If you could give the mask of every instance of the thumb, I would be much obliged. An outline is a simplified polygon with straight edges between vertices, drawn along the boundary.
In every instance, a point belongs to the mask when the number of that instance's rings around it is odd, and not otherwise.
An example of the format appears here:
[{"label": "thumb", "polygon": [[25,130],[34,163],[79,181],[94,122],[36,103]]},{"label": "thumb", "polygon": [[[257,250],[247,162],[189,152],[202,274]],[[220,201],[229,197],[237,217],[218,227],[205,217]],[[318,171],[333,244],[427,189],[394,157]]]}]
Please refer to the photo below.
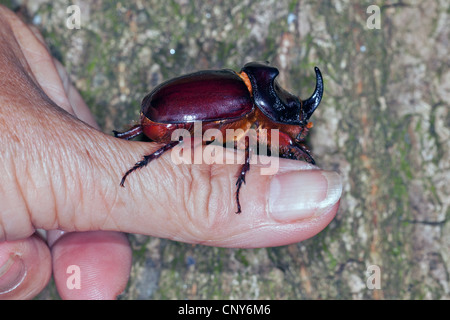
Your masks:
[{"label": "thumb", "polygon": [[[261,163],[268,163],[267,157],[257,157],[246,176],[246,182],[240,190],[241,214],[236,214],[236,181],[241,168],[241,164],[178,164],[173,154],[177,150],[173,150],[166,153],[143,168],[129,175],[124,188],[116,188],[116,196],[122,205],[116,213],[112,212],[115,221],[120,221],[121,231],[146,234],[186,242],[229,247],[262,247],[283,245],[304,240],[320,232],[335,216],[341,194],[342,186],[339,175],[334,172],[325,171],[304,162],[276,158],[278,167],[274,174],[266,175],[262,174],[264,167]],[[151,154],[161,146],[151,143],[119,141],[114,142],[124,144],[121,148],[122,159],[131,159],[121,162],[117,167],[123,169],[114,182],[116,187],[124,172],[145,155]],[[227,158],[234,158],[236,152],[230,149],[221,148]],[[205,154],[206,147],[195,146],[194,155],[198,149]],[[243,154],[239,154],[236,163],[242,163]]]}]

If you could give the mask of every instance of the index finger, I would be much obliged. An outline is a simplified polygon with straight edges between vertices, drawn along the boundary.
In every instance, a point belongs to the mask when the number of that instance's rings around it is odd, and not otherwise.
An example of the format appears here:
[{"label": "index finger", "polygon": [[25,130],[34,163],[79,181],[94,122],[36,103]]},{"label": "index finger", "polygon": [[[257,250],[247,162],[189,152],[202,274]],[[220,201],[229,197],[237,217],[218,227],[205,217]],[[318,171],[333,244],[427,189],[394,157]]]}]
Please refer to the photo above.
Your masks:
[{"label": "index finger", "polygon": [[43,44],[33,33],[30,28],[8,9],[4,7],[0,6],[0,12],[5,21],[10,28],[19,46],[22,53],[26,60],[26,64],[25,68],[30,70],[34,79],[50,99],[60,107],[75,116],[75,113],[64,90],[63,84],[59,76],[52,58]]}]

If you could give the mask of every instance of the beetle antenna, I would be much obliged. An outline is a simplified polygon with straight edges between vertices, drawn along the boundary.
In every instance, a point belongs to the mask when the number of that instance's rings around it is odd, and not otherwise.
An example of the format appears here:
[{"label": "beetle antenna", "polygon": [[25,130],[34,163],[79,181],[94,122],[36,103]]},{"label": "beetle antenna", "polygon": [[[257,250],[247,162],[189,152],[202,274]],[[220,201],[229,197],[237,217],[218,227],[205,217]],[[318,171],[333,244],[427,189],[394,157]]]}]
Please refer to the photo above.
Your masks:
[{"label": "beetle antenna", "polygon": [[305,115],[305,116],[304,120],[307,121],[311,116],[320,103],[323,95],[323,92],[324,88],[322,75],[319,68],[315,66],[316,80],[316,85],[315,90],[311,97],[304,101],[303,102],[303,111]]}]

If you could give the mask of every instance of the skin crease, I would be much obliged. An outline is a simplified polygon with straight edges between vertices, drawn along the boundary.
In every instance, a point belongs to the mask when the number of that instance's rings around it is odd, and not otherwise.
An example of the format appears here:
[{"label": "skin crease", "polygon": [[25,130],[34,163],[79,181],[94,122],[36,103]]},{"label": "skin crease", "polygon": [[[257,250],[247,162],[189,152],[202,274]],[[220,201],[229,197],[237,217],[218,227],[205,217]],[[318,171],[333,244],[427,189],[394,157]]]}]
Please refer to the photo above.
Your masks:
[{"label": "skin crease", "polygon": [[[284,180],[283,175],[297,175],[301,179],[303,170],[310,172],[309,180],[322,177],[321,170],[303,162],[280,159],[280,174],[276,176],[259,175],[258,164],[253,165],[246,178],[246,184],[241,190],[242,214],[236,216],[234,197],[236,175],[241,165],[174,164],[169,153],[129,177],[125,189],[118,186],[123,173],[141,157],[158,149],[161,144],[125,141],[100,132],[88,108],[71,84],[61,65],[50,56],[39,35],[25,25],[10,10],[0,7],[0,242],[0,299],[31,299],[46,286],[52,272],[60,295],[64,299],[113,299],[126,287],[131,267],[131,250],[124,232],[145,234],[179,241],[217,246],[246,248],[284,245],[297,242],[313,236],[325,228],[335,215],[339,205],[338,200],[321,211],[312,208],[308,219],[277,218],[268,211],[268,197],[272,179]],[[81,289],[67,289],[68,268],[75,264],[82,270]],[[49,243],[34,232],[38,229],[46,229]],[[225,150],[225,157],[234,156],[234,150]]]}]

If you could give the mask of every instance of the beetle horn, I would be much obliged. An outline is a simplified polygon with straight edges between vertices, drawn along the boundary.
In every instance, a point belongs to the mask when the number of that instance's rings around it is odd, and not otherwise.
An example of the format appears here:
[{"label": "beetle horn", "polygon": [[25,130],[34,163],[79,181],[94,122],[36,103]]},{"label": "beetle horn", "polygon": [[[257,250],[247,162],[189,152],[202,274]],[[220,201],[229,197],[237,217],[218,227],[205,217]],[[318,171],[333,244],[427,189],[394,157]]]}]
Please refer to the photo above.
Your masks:
[{"label": "beetle horn", "polygon": [[320,103],[323,95],[324,86],[323,85],[323,80],[322,75],[318,67],[315,67],[316,79],[316,85],[315,90],[311,97],[304,101],[303,102],[303,110],[305,117],[306,122],[311,116]]}]

